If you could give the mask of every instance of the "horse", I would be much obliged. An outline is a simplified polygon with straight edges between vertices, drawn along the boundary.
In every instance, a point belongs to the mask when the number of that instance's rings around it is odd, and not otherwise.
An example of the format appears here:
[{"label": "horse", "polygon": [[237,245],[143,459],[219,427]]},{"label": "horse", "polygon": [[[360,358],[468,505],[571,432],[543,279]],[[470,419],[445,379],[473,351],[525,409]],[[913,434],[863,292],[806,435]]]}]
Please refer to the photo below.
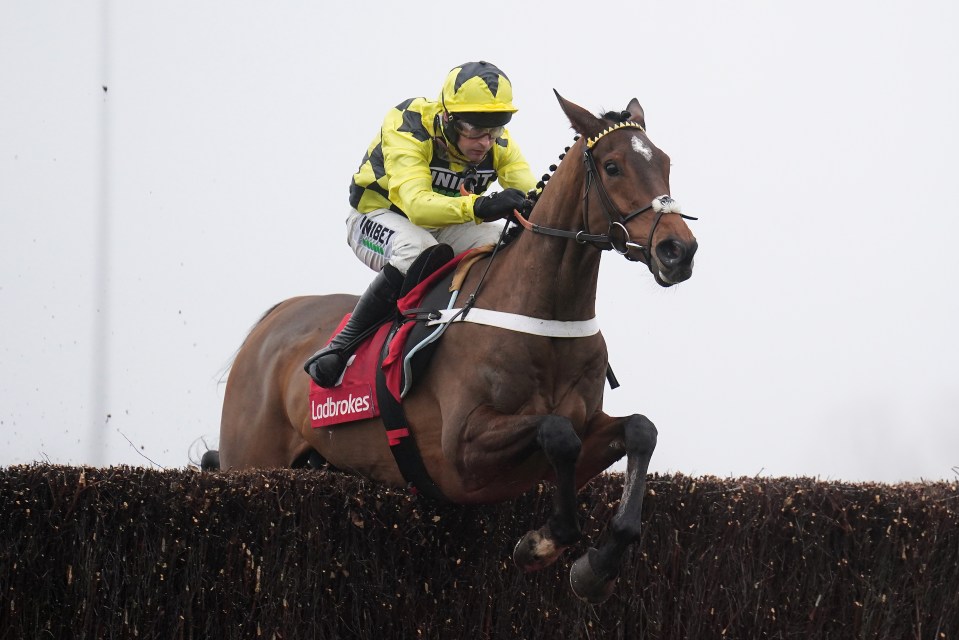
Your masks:
[{"label": "horse", "polygon": [[[590,603],[600,603],[612,594],[625,551],[640,538],[642,506],[649,463],[657,441],[657,427],[642,414],[614,418],[603,412],[604,387],[610,372],[607,347],[599,329],[565,339],[475,323],[452,322],[437,345],[429,367],[405,397],[402,405],[427,473],[447,501],[463,504],[491,503],[511,500],[545,482],[554,484],[552,511],[545,524],[523,535],[512,555],[519,568],[529,571],[548,566],[582,537],[575,494],[590,481],[624,456],[627,460],[622,499],[601,542],[572,563],[569,580],[576,596]],[[644,110],[634,97],[624,111],[596,115],[555,93],[576,134],[572,144],[540,184],[533,208],[515,219],[523,228],[512,241],[469,271],[462,290],[477,291],[475,307],[582,328],[593,324],[601,257],[607,250],[646,265],[656,283],[666,288],[691,278],[697,243],[676,203],[669,195],[670,158],[647,137]],[[222,412],[219,459],[221,469],[294,467],[317,461],[398,489],[408,485],[392,456],[381,417],[318,430],[311,427],[308,397],[310,380],[302,365],[327,339],[358,299],[354,295],[337,294],[289,298],[268,310],[246,337],[229,371]]]}]

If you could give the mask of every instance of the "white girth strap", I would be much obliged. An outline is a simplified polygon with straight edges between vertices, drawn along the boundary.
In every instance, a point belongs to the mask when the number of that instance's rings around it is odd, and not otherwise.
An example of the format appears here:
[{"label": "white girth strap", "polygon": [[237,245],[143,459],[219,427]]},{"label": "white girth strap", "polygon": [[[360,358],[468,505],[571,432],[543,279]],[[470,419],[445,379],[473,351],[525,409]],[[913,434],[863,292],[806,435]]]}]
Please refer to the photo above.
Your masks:
[{"label": "white girth strap", "polygon": [[507,329],[514,331],[546,337],[561,338],[575,338],[592,336],[599,332],[599,325],[596,318],[582,321],[567,321],[549,320],[479,308],[473,308],[465,315],[458,315],[463,309],[446,309],[440,311],[441,317],[427,322],[428,326],[464,321]]}]

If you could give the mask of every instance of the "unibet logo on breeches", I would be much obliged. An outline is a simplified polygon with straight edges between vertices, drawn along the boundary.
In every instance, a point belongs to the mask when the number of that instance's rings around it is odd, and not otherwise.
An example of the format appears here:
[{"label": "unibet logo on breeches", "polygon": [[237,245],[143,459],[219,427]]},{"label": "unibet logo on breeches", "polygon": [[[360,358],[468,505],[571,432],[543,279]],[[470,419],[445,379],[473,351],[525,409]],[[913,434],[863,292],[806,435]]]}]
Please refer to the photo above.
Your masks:
[{"label": "unibet logo on breeches", "polygon": [[395,232],[372,219],[367,218],[363,220],[360,231],[361,237],[361,242],[364,247],[381,255],[388,256],[387,248]]}]

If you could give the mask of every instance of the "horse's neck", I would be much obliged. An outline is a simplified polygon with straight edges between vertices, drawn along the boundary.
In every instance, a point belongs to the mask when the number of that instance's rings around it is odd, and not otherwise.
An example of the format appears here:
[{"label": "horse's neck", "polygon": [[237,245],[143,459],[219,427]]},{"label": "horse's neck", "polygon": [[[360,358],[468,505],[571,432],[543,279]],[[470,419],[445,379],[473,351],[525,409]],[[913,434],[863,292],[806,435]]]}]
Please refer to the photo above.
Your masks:
[{"label": "horse's neck", "polygon": [[[502,257],[509,257],[500,267],[515,289],[515,304],[523,306],[530,315],[566,320],[583,320],[595,316],[595,302],[601,252],[594,247],[578,243],[574,240],[544,235],[526,231],[514,242],[514,246]],[[570,156],[568,161],[560,165],[541,195],[529,220],[539,226],[578,231],[582,226],[583,177],[574,165],[577,156]]]}]

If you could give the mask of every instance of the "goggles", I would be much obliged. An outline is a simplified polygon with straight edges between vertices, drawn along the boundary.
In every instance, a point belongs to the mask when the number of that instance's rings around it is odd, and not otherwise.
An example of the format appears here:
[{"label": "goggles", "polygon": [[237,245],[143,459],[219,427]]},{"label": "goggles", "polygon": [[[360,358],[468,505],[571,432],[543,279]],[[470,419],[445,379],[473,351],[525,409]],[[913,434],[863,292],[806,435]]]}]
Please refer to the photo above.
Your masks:
[{"label": "goggles", "polygon": [[501,137],[505,131],[505,126],[487,127],[477,127],[454,116],[450,118],[454,128],[457,133],[464,138],[474,140],[489,137],[491,141]]}]

